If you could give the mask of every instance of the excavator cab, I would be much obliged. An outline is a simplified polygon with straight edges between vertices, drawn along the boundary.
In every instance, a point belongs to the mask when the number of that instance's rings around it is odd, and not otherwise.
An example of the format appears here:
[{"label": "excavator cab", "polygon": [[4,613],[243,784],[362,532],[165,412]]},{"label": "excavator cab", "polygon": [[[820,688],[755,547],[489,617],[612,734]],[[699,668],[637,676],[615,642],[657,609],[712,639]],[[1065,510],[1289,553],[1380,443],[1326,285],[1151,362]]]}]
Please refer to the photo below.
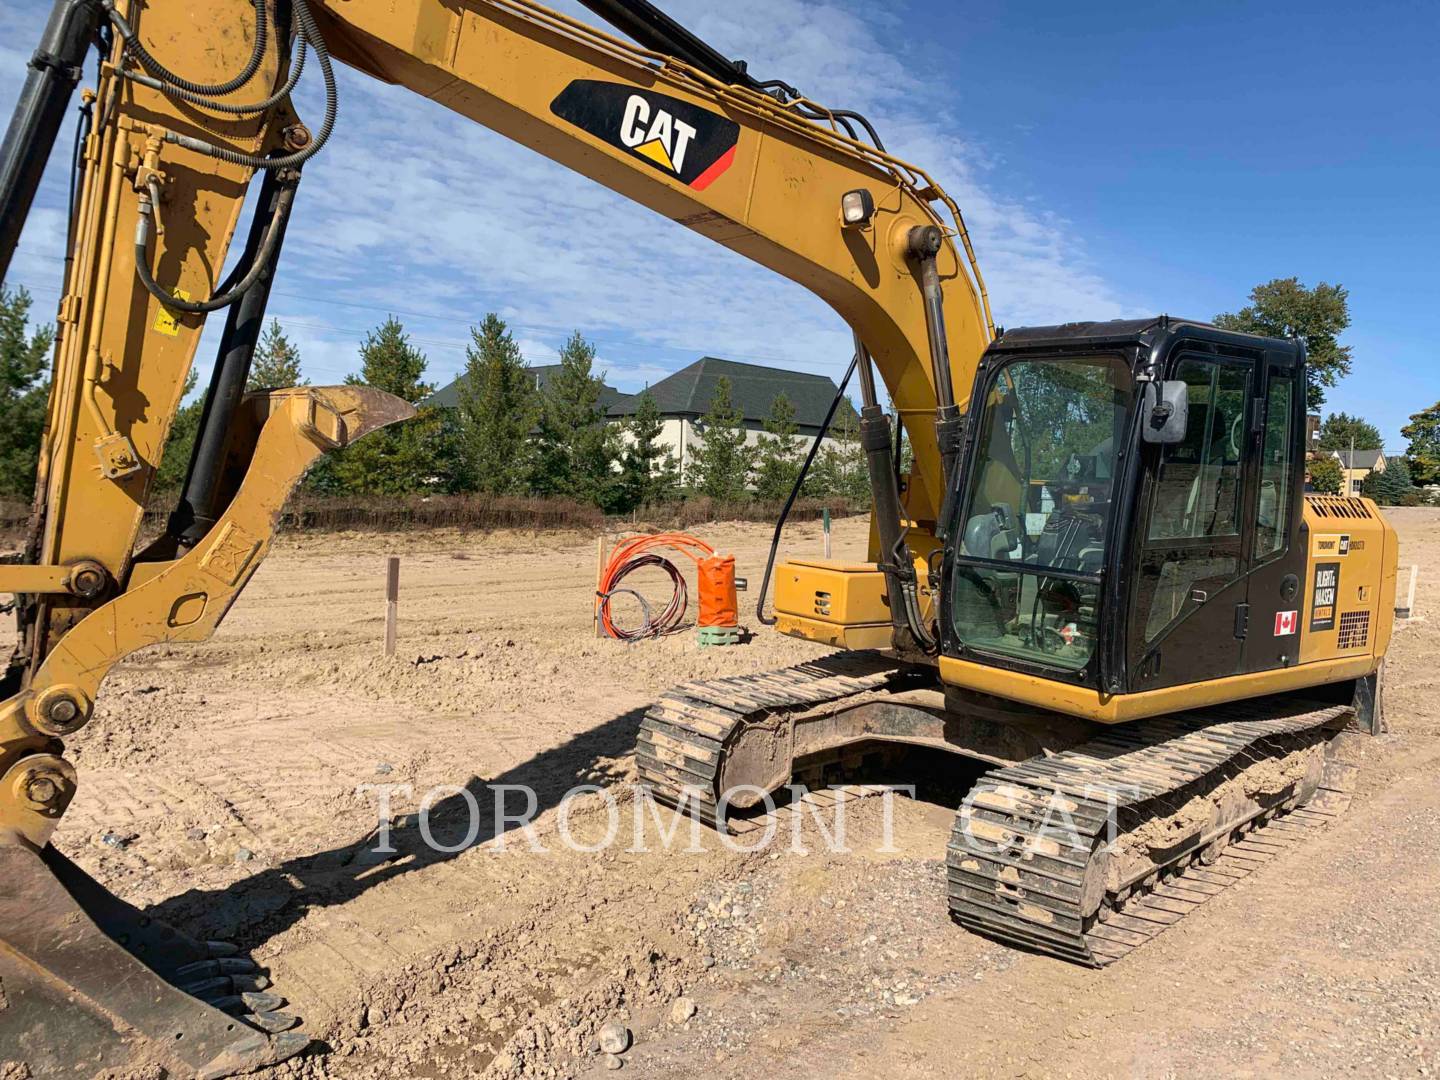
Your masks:
[{"label": "excavator cab", "polygon": [[[980,362],[971,400],[981,404],[972,416],[953,499],[949,555],[937,611],[945,672],[987,667],[991,692],[1101,721],[1149,715],[1174,708],[1173,688],[1208,686],[1225,698],[1251,696],[1258,680],[1301,664],[1302,585],[1314,585],[1304,491],[1304,344],[1240,334],[1197,323],[1162,318],[1021,329],[999,336]],[[1351,599],[1359,615],[1379,621],[1385,614],[1358,593]],[[1357,528],[1375,532],[1382,547],[1380,522],[1369,516]],[[1311,618],[1317,634],[1328,620]]]}]

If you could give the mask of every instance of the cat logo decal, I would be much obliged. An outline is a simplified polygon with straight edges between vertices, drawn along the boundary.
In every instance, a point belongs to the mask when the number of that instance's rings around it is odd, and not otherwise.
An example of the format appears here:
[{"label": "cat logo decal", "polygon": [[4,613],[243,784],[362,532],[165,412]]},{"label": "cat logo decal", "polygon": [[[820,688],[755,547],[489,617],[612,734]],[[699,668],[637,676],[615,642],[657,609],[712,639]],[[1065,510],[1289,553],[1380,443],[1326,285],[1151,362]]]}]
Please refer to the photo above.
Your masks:
[{"label": "cat logo decal", "polygon": [[734,164],[740,126],[727,118],[675,97],[625,85],[589,80],[575,80],[552,101],[551,111],[558,117],[641,160],[695,190],[704,191]]}]

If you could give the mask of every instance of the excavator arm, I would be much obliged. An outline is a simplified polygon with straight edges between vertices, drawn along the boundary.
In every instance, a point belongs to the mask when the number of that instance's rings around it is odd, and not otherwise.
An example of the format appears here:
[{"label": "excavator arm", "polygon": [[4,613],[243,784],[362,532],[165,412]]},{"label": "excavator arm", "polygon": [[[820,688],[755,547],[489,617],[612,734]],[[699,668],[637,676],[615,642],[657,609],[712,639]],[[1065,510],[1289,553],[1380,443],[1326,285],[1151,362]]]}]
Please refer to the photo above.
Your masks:
[{"label": "excavator arm", "polygon": [[[8,263],[44,159],[92,41],[103,55],[77,168],[51,390],[30,538],[20,563],[0,564],[0,592],[16,593],[22,636],[0,702],[0,962],[12,1004],[4,1023],[61,1066],[73,1041],[115,1034],[129,1061],[139,1049],[178,1071],[219,1076],[291,1055],[307,1040],[274,1032],[288,1023],[271,995],[245,996],[236,961],[173,932],[158,934],[48,845],[77,784],[62,741],[90,721],[104,677],[123,656],[155,642],[200,640],[212,633],[268,551],[284,499],[319,455],[411,413],[409,405],[362,387],[301,388],[242,395],[290,209],[337,119],[333,60],[422,94],[801,284],[828,303],[855,331],[877,524],[870,554],[889,579],[897,647],[928,646],[916,568],[936,546],[944,493],[960,440],[955,387],[968,388],[993,327],[958,208],[926,173],[885,151],[862,119],[728,69],[639,0],[594,0],[593,8],[627,15],[639,40],[675,44],[675,53],[630,44],[526,0],[157,0],[59,0],[0,158],[0,272]],[[163,537],[141,550],[139,529],[206,317],[222,310],[227,320],[183,494]],[[876,370],[907,430],[915,465],[903,492],[894,477],[888,423],[878,404]],[[326,114],[312,130],[292,111],[289,92],[307,59],[326,84]],[[249,185],[264,176],[258,209],[234,272],[222,274]],[[246,1014],[242,1024],[177,987],[185,986]],[[84,1014],[73,1028],[55,1017]]]}]

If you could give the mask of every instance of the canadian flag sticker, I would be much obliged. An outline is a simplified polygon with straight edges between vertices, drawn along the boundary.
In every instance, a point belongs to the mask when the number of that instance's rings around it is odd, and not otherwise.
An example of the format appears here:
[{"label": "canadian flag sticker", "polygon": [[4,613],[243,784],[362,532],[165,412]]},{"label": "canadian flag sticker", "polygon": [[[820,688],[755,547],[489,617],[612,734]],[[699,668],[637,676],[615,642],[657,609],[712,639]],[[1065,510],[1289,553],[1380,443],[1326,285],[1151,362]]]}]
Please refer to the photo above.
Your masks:
[{"label": "canadian flag sticker", "polygon": [[1275,618],[1274,637],[1294,635],[1297,631],[1297,610],[1277,612]]}]

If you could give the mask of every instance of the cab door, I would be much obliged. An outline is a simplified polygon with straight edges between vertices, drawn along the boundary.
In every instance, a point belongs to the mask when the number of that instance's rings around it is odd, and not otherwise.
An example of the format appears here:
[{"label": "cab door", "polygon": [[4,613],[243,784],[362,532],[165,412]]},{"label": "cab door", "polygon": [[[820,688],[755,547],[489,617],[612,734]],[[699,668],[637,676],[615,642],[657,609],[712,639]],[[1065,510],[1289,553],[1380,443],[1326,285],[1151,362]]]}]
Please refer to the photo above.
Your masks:
[{"label": "cab door", "polygon": [[1138,552],[1128,626],[1130,691],[1137,692],[1234,675],[1243,671],[1248,624],[1247,575],[1250,564],[1250,535],[1245,523],[1254,498],[1252,407],[1257,375],[1255,359],[1180,351],[1168,377],[1188,383],[1189,409],[1186,437],[1180,444],[1145,447],[1145,492],[1141,500],[1142,516],[1133,551]]},{"label": "cab door", "polygon": [[1266,360],[1261,398],[1256,404],[1258,456],[1253,510],[1247,516],[1253,527],[1248,543],[1251,566],[1248,590],[1249,624],[1245,642],[1243,671],[1252,672],[1284,667],[1297,662],[1301,631],[1302,588],[1306,571],[1308,545],[1303,533],[1304,419],[1304,372],[1293,356]]}]

